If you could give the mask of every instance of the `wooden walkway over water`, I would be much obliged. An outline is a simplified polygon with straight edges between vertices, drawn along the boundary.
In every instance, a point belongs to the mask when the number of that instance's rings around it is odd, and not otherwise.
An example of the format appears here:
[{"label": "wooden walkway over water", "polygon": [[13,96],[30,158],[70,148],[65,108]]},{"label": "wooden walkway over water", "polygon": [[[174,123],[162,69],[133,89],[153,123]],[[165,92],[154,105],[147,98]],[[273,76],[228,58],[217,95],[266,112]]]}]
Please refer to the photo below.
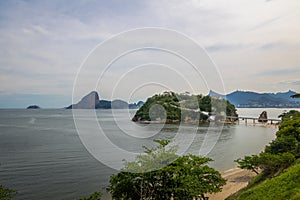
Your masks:
[{"label": "wooden walkway over water", "polygon": [[251,123],[253,124],[257,124],[255,123],[264,124],[280,124],[281,122],[281,120],[279,119],[264,119],[264,121],[263,122],[259,122],[259,118],[247,117],[231,117],[227,116],[226,119],[228,119],[230,121],[238,123],[243,122],[246,124],[253,122]]}]

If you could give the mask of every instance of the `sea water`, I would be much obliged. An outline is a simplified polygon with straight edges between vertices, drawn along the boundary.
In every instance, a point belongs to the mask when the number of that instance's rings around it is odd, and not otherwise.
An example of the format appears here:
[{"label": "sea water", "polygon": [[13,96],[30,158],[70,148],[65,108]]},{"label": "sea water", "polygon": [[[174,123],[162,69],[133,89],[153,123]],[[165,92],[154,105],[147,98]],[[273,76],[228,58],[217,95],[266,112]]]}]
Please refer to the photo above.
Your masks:
[{"label": "sea water", "polygon": [[[118,171],[94,158],[83,144],[77,132],[73,117],[72,110],[58,109],[39,109],[35,110],[15,109],[1,109],[0,114],[0,184],[17,191],[16,199],[43,199],[47,200],[54,199],[78,199],[104,188],[108,183],[110,176]],[[263,150],[265,145],[275,138],[277,127],[265,127],[249,125],[225,125],[211,151],[206,155],[215,161],[209,164],[222,172],[236,166],[233,160],[243,156],[257,153]],[[86,119],[87,120],[98,120],[110,141],[121,149],[131,152],[140,153],[144,150],[141,146],[153,146],[153,139],[172,139],[178,132],[178,125],[165,125],[161,131],[161,124],[139,125],[147,127],[143,133],[139,127],[137,132],[133,123],[130,119],[135,111],[117,110],[113,113],[109,110],[96,110],[96,118]],[[189,147],[189,151],[197,153],[207,133],[208,125],[199,126],[192,143]],[[257,117],[264,109],[245,109],[237,109],[244,116]],[[267,110],[274,118],[283,111],[288,109],[275,110]],[[194,133],[188,125],[181,129],[185,135]],[[124,129],[129,130],[134,134],[125,133]],[[108,152],[108,158],[110,149],[103,149],[103,152]],[[111,157],[112,162],[117,158]],[[118,117],[118,123],[115,122]]]}]

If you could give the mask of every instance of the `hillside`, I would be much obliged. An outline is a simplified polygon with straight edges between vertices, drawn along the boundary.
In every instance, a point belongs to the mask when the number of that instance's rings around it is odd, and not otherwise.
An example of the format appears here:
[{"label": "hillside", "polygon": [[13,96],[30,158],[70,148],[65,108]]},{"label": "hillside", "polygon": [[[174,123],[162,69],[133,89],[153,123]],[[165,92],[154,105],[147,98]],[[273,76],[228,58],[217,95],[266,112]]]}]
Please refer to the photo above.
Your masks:
[{"label": "hillside", "polygon": [[255,181],[259,178],[253,179],[250,183],[250,187],[252,183],[256,186],[246,188],[237,196],[231,196],[226,200],[234,200],[232,199],[241,200],[272,200],[276,199],[281,200],[288,199],[292,200],[296,200],[300,199],[300,163],[299,163],[292,166],[278,176],[260,183],[262,184],[255,185]]},{"label": "hillside", "polygon": [[[173,92],[165,92],[162,94],[157,94],[147,99],[145,103],[136,113],[132,120],[140,122],[148,122],[152,121],[172,123],[176,123],[182,121],[192,123],[196,123],[200,121],[204,122],[205,121],[214,120],[211,116],[215,116],[224,119],[225,115],[230,116],[237,116],[236,110],[234,106],[227,101],[217,98],[213,98],[209,96],[196,95],[182,94],[177,94]],[[221,111],[221,106],[226,107],[226,111]]]},{"label": "hillside", "polygon": [[248,91],[236,91],[226,95],[219,94],[213,91],[209,91],[209,96],[225,98],[228,100],[237,107],[245,107],[249,108],[254,107],[265,107],[292,108],[296,108],[300,107],[300,99],[291,98],[291,96],[296,94],[296,92],[289,90],[288,92],[268,93],[260,93]]},{"label": "hillside", "polygon": [[276,138],[265,147],[265,150],[256,155],[246,156],[242,159],[240,158],[236,160],[240,168],[249,170],[257,174],[258,174],[255,178],[251,180],[247,187],[234,194],[227,198],[227,200],[253,200],[260,199],[264,200],[283,199],[300,199],[300,148],[299,150],[300,142],[300,112],[296,111],[291,111],[282,115],[282,122],[276,134]]},{"label": "hillside", "polygon": [[130,104],[122,100],[119,100],[119,99],[111,101],[107,100],[100,100],[99,97],[98,93],[95,91],[93,91],[83,97],[78,103],[70,105],[71,106],[66,107],[66,109],[129,109],[136,109],[142,106],[144,102],[140,101],[137,103],[132,103]]}]

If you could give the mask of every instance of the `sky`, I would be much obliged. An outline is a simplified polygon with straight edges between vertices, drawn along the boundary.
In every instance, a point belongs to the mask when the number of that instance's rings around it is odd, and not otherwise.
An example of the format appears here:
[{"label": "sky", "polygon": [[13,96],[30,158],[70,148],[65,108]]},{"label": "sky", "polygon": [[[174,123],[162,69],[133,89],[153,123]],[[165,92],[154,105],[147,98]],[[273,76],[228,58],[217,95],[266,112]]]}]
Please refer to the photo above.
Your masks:
[{"label": "sky", "polygon": [[[292,90],[300,93],[300,0],[172,0],[105,0],[76,0],[50,0],[46,1],[30,0],[12,0],[0,2],[0,108],[23,108],[32,104],[36,104],[44,108],[59,108],[67,106],[71,103],[76,78],[88,57],[99,44],[123,32],[144,27],[157,27],[178,32],[192,39],[204,48],[220,74],[224,89],[216,88],[205,85],[205,80],[200,81],[201,86],[194,81],[191,86],[197,92],[205,94],[211,89],[221,93],[228,93],[238,90],[243,90],[261,92],[276,92]],[[98,90],[101,99],[121,98],[129,101],[144,100],[154,92],[177,87],[182,91],[194,92],[176,79],[194,80],[193,73],[182,73],[189,71],[188,66],[165,52],[160,53],[147,51],[133,53],[119,60],[101,80],[101,67],[96,71],[90,71],[91,74],[96,75],[99,79],[95,87],[76,87],[75,101],[92,90]],[[169,66],[159,65],[137,69],[129,76],[125,76],[130,68],[143,64],[148,65],[153,59],[156,63],[163,58],[163,63],[167,60]],[[143,85],[135,81],[147,80],[151,81],[151,77],[156,77],[153,82],[165,79],[171,79],[155,86]],[[110,82],[115,78],[123,77],[113,96],[111,92],[117,82]],[[106,52],[92,62],[101,63],[102,56],[111,56],[112,50],[107,50],[107,55]],[[87,82],[91,80],[88,73],[82,73],[79,78]],[[181,71],[173,75],[179,65]],[[163,84],[171,84],[172,86],[163,88]],[[131,78],[137,76],[141,77],[138,79]],[[158,40],[164,40],[158,35]],[[173,41],[181,45],[180,41]]]}]

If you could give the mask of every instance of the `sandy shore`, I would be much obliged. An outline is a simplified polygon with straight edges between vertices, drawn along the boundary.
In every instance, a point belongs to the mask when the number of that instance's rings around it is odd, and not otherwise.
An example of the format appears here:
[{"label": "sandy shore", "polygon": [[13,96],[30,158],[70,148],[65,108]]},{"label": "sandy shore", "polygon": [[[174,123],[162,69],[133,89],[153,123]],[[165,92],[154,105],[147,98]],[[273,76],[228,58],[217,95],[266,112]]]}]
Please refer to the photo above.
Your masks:
[{"label": "sandy shore", "polygon": [[209,195],[209,200],[223,200],[230,195],[236,192],[247,185],[250,180],[256,175],[255,173],[248,170],[238,169],[240,168],[236,168],[229,170],[222,173],[222,177],[226,179],[227,181],[226,185],[224,186],[222,191],[218,193]]}]

